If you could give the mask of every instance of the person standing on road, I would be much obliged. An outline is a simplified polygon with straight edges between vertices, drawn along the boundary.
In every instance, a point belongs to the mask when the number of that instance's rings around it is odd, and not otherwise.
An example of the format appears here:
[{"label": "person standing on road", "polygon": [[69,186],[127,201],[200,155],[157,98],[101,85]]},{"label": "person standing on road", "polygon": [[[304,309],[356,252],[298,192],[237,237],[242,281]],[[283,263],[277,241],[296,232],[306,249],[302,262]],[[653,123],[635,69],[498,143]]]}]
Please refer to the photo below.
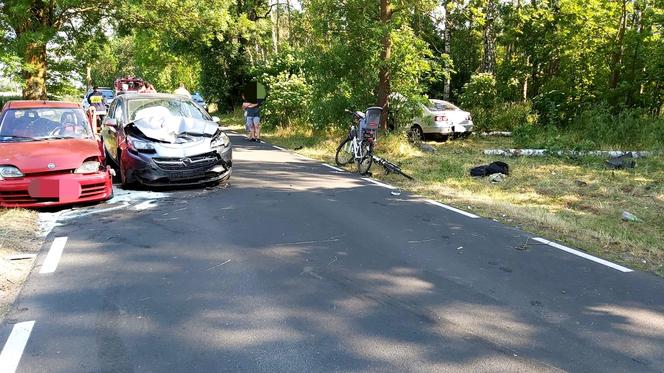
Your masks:
[{"label": "person standing on road", "polygon": [[97,86],[93,86],[93,91],[87,99],[90,106],[92,106],[98,111],[106,111],[106,108],[104,102],[104,98],[102,94],[99,90]]},{"label": "person standing on road", "polygon": [[255,103],[243,102],[243,108],[246,114],[245,125],[248,132],[248,137],[249,141],[260,142],[260,108],[261,102]]},{"label": "person standing on road", "polygon": [[173,93],[177,95],[180,95],[185,96],[191,98],[191,94],[190,93],[185,87],[184,83],[181,80],[179,83],[179,88],[176,89]]}]

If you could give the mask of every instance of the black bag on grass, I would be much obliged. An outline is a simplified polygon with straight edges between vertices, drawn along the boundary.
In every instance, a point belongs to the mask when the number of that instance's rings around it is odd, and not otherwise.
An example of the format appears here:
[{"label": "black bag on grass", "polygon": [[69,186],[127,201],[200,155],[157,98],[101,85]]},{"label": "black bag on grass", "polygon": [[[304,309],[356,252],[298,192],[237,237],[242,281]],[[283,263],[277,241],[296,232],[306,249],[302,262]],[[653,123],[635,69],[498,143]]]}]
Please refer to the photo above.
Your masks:
[{"label": "black bag on grass", "polygon": [[501,173],[509,176],[509,165],[504,162],[499,161],[495,161],[488,165],[483,165],[475,167],[470,170],[470,175],[472,176],[479,177],[486,176],[497,173]]}]

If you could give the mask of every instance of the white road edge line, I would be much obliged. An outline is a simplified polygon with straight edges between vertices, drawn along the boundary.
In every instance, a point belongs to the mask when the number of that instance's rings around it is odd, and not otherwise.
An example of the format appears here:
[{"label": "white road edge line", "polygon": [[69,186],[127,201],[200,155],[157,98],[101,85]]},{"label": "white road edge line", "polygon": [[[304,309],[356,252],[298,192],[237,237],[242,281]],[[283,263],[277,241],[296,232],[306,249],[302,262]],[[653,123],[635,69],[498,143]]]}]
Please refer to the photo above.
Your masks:
[{"label": "white road edge line", "polygon": [[287,150],[283,148],[276,145],[272,145],[273,147],[277,149],[282,151],[286,151]]},{"label": "white road edge line", "polygon": [[305,156],[298,153],[292,153],[296,156],[302,159],[309,161],[320,162],[318,161],[317,161],[311,158]]},{"label": "white road edge line", "polygon": [[444,204],[434,200],[426,199],[425,201],[430,204],[441,207],[474,219],[479,218],[479,216],[450,206]]},{"label": "white road edge line", "polygon": [[0,371],[6,373],[14,373],[18,366],[34,325],[35,321],[34,320],[14,324],[12,331],[0,354]]},{"label": "white road edge line", "polygon": [[345,171],[340,168],[324,163],[323,162],[323,166],[324,166],[331,169],[341,172],[342,172]]},{"label": "white road edge line", "polygon": [[633,270],[616,264],[608,261],[585,253],[551,241],[538,237],[534,237],[533,240],[546,244],[553,247],[564,251],[584,258],[595,262],[612,268],[625,273],[633,272]]},{"label": "white road edge line", "polygon": [[56,237],[53,242],[48,253],[46,258],[40,270],[40,274],[46,274],[55,272],[64,248],[67,241],[67,237]]},{"label": "white road edge line", "polygon": [[398,188],[375,180],[367,177],[363,177],[362,179],[370,182],[376,185],[393,190],[399,189]]}]

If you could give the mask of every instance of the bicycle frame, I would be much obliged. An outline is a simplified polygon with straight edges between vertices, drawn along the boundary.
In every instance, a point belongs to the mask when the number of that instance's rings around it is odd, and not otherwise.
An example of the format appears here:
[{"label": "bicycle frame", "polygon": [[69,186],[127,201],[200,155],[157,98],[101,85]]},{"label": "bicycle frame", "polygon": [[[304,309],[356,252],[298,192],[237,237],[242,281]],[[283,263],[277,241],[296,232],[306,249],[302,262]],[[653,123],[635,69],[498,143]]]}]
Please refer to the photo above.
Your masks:
[{"label": "bicycle frame", "polygon": [[[353,114],[353,124],[348,135],[337,148],[335,159],[338,166],[343,166],[354,161],[360,174],[367,174],[373,162],[373,149],[376,137],[376,132],[378,125],[379,114],[381,109],[376,107],[367,108],[366,114],[358,111],[354,112],[346,110],[346,112]],[[341,155],[342,153],[346,156]]]},{"label": "bicycle frame", "polygon": [[356,126],[351,126],[351,134],[352,134],[350,143],[351,149],[350,149],[356,161],[361,160],[363,157],[362,150],[361,152],[363,142],[365,141],[369,142],[369,140],[363,139],[358,138],[358,130]]}]

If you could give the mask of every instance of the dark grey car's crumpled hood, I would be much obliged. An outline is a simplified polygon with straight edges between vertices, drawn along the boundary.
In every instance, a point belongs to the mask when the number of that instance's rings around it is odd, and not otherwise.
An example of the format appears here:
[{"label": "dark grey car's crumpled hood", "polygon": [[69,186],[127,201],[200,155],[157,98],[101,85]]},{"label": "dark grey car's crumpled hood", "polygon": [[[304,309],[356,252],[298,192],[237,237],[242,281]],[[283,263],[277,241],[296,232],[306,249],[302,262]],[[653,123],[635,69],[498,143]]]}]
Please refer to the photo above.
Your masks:
[{"label": "dark grey car's crumpled hood", "polygon": [[142,132],[148,138],[158,141],[173,143],[181,143],[193,140],[192,136],[212,137],[216,134],[219,128],[217,124],[206,120],[182,117],[170,116],[157,116],[153,117],[146,117],[135,120],[131,125]]}]

